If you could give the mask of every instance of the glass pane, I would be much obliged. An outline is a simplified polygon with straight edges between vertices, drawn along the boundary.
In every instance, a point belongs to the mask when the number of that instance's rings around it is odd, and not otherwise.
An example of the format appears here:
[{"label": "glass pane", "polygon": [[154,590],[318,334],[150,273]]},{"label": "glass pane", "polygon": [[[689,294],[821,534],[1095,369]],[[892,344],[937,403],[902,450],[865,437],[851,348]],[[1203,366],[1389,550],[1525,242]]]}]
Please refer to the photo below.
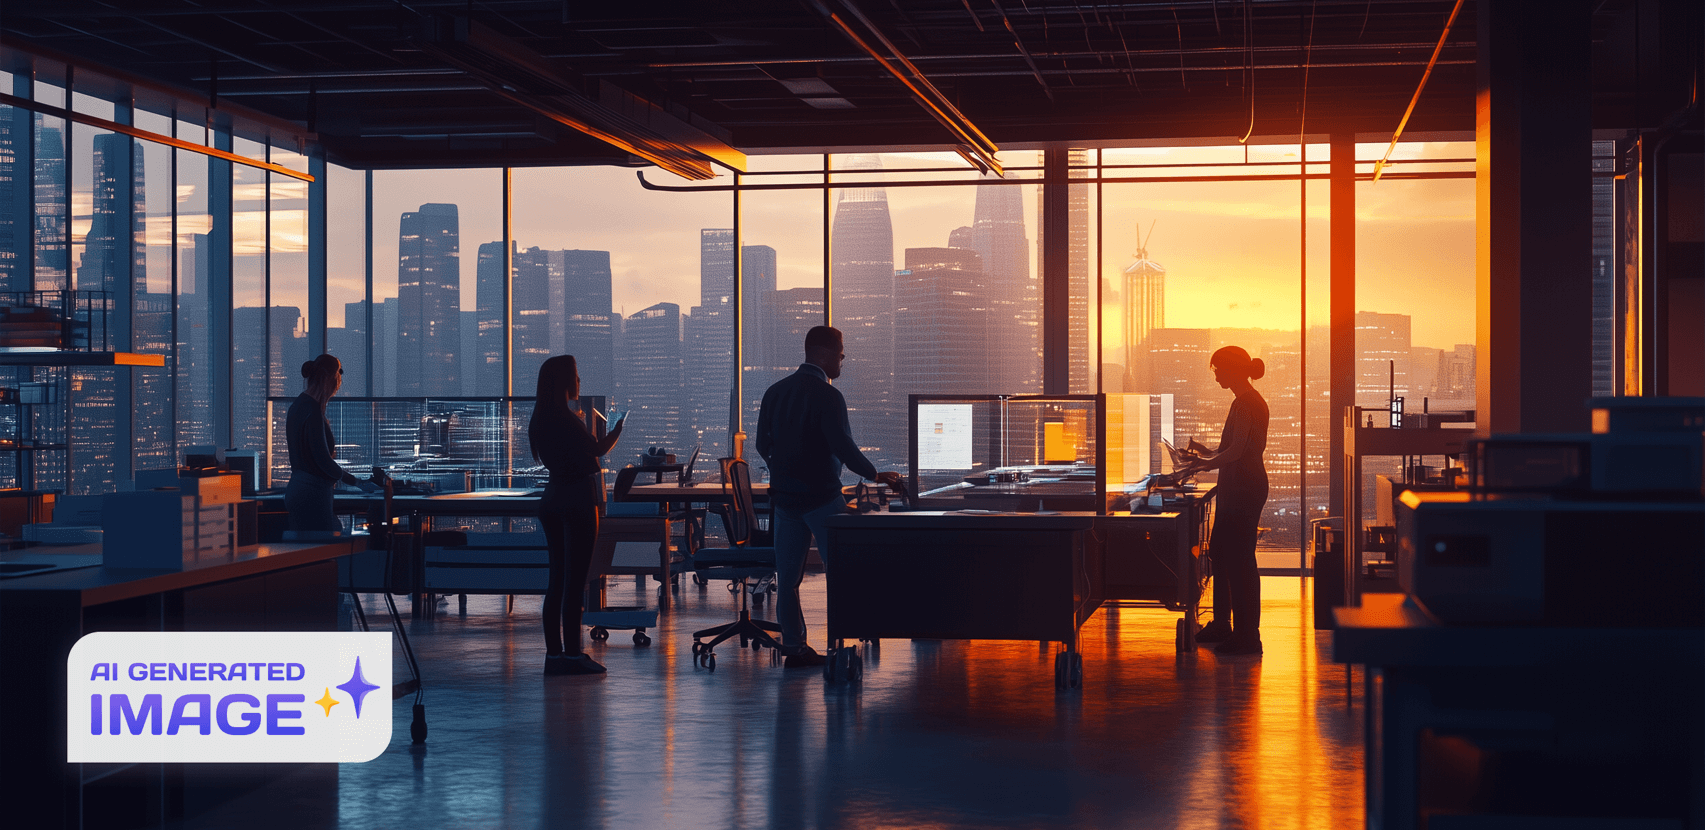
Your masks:
[{"label": "glass pane", "polygon": [[[73,282],[80,303],[89,302],[99,323],[91,320],[91,348],[99,350],[114,348],[110,333],[125,333],[130,310],[125,301],[141,251],[137,208],[139,196],[145,196],[140,149],[130,137],[73,124],[71,256],[76,265]],[[71,417],[69,441],[71,460],[70,492],[77,494],[110,492],[118,488],[120,454],[126,442],[121,441],[120,420],[129,418],[127,402],[120,398],[120,370],[71,370],[70,393],[66,401]]]},{"label": "glass pane", "polygon": [[115,103],[97,97],[79,92],[74,92],[72,96],[73,110],[77,112],[108,120],[113,120],[116,113]]},{"label": "glass pane", "polygon": [[366,173],[328,164],[327,169],[327,351],[340,358],[344,366],[344,395],[368,396],[368,307],[366,301]]},{"label": "glass pane", "polygon": [[215,280],[224,278],[228,265],[219,261],[210,235],[209,186],[210,159],[199,154],[179,149],[176,154],[175,202],[177,211],[175,244],[177,255],[177,344],[179,361],[175,371],[178,442],[181,447],[214,445],[212,414],[212,311],[208,295]]},{"label": "glass pane", "polygon": [[0,291],[29,290],[31,254],[30,240],[33,194],[30,143],[33,118],[30,111],[0,104]]},{"label": "glass pane", "polygon": [[142,240],[142,269],[136,275],[131,350],[141,353],[166,355],[166,366],[158,369],[132,369],[126,374],[132,387],[134,470],[164,469],[176,466],[173,414],[173,380],[175,373],[172,279],[172,213],[174,204],[171,168],[173,150],[168,147],[150,142],[139,142],[141,171],[137,187],[138,201],[136,207]]},{"label": "glass pane", "polygon": [[[1300,184],[1293,178],[1274,182],[1210,181],[1105,184],[1102,310],[1103,390],[1152,395],[1161,412],[1159,436],[1181,447],[1190,439],[1217,448],[1233,395],[1215,382],[1208,361],[1218,348],[1237,345],[1265,363],[1265,374],[1255,385],[1269,406],[1270,420],[1265,460],[1271,488],[1261,526],[1271,528],[1260,544],[1295,550],[1301,535],[1300,498],[1301,401]],[[1142,158],[1152,164],[1242,163],[1244,147],[1107,150],[1108,160]],[[1288,175],[1296,176],[1297,146],[1249,149],[1251,160],[1289,159]],[[1173,168],[1167,175],[1223,176],[1224,169]],[[1326,355],[1311,342],[1310,361]]]},{"label": "glass pane", "polygon": [[[1040,299],[1034,244],[1039,186],[991,178],[964,187],[844,188],[837,191],[833,227],[835,320],[861,332],[848,335],[847,363],[838,384],[847,398],[854,436],[878,468],[903,468],[907,462],[906,405],[910,394],[1023,394],[1041,392]],[[834,169],[906,169],[935,165],[954,155],[897,153],[878,156],[839,156],[834,161]],[[1003,157],[1005,163],[1034,165],[1036,156]],[[913,174],[889,173],[872,180],[914,180]]]},{"label": "glass pane", "polygon": [[[1409,160],[1473,158],[1473,142],[1401,143],[1392,154],[1395,164],[1381,181],[1358,181],[1356,194],[1357,224],[1357,355],[1356,406],[1376,410],[1371,419],[1375,426],[1391,425],[1389,410],[1400,397],[1405,413],[1471,411],[1475,409],[1476,316],[1476,193],[1473,179],[1404,179],[1402,172],[1447,169],[1463,165],[1426,164]],[[1364,458],[1363,519],[1374,519],[1376,476],[1403,477],[1399,457]],[[1384,144],[1359,144],[1358,159],[1379,159],[1386,149]],[[1442,457],[1415,463],[1442,467]],[[1373,165],[1359,165],[1366,173]]]},{"label": "glass pane", "polygon": [[268,190],[265,170],[232,163],[233,188],[232,329],[232,441],[235,448],[262,452],[265,448],[265,398],[270,387],[268,375],[268,342],[270,329],[275,326],[293,331],[299,311],[292,309],[287,320],[270,314],[267,304]]},{"label": "glass pane", "polygon": [[[825,324],[824,285],[823,190],[817,187],[806,190],[748,192],[742,199],[742,252],[743,430],[754,433],[763,396],[770,385],[796,370],[804,358],[804,336],[811,327]],[[715,394],[703,394],[694,409],[699,422],[710,427],[704,431],[705,452],[721,451],[729,414],[725,392],[720,401]],[[753,170],[822,170],[822,155],[752,157]],[[798,182],[821,185],[821,173],[791,178]],[[788,177],[770,176],[754,180],[768,185]],[[690,382],[699,373],[689,370]]]},{"label": "glass pane", "polygon": [[35,142],[34,174],[35,266],[31,288],[37,290],[65,288],[68,274],[68,213],[66,171],[66,132],[64,119],[36,114],[34,118]]},{"label": "glass pane", "polygon": [[[602,167],[531,170],[514,176],[513,233],[517,251],[514,275],[514,391],[519,396],[536,392],[538,367],[550,354],[575,354],[585,395],[610,395],[612,407],[632,411],[620,446],[605,459],[612,470],[636,461],[648,446],[660,446],[679,456],[705,441],[701,472],[725,439],[733,368],[731,331],[732,241],[729,193],[682,194],[644,190],[630,170]],[[704,385],[689,388],[688,356]],[[564,194],[597,194],[597,198],[564,198]],[[671,178],[646,171],[653,181]],[[604,321],[610,323],[607,348]]]},{"label": "glass pane", "polygon": [[[308,292],[307,246],[307,182],[274,173],[267,173],[269,192],[268,306],[269,310],[267,340],[268,368],[266,396],[280,396],[301,390],[301,365],[316,356],[311,354],[307,334]],[[284,456],[284,432],[275,430],[273,452]]]},{"label": "glass pane", "polygon": [[477,253],[479,244],[502,239],[501,171],[487,169],[443,171],[382,171],[374,174],[374,309],[373,357],[376,395],[445,397],[473,394],[476,369],[478,256],[461,256],[464,238]]}]

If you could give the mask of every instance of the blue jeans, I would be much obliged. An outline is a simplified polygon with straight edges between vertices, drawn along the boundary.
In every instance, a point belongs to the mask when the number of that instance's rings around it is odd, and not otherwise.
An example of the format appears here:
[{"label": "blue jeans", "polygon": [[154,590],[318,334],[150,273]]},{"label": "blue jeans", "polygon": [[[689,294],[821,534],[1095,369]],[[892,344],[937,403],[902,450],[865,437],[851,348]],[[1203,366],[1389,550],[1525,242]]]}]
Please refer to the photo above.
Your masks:
[{"label": "blue jeans", "polygon": [[816,539],[820,556],[827,571],[830,561],[824,522],[828,517],[848,512],[845,500],[839,496],[821,506],[801,513],[776,506],[773,511],[774,534],[777,568],[777,620],[782,629],[783,646],[802,646],[806,644],[806,627],[799,599],[799,588],[802,583],[811,540]]}]

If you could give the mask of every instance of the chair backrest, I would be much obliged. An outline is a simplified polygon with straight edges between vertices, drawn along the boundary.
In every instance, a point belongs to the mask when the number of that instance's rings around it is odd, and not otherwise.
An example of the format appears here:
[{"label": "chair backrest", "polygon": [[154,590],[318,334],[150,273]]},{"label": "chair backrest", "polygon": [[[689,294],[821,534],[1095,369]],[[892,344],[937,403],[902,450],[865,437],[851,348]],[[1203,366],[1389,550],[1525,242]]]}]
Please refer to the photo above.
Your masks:
[{"label": "chair backrest", "polygon": [[619,471],[613,487],[613,501],[624,501],[637,476],[643,470],[635,466],[629,466]]},{"label": "chair backrest", "polygon": [[723,472],[724,488],[731,493],[732,499],[728,516],[728,529],[731,536],[730,544],[735,547],[743,547],[750,541],[755,523],[755,511],[749,475],[749,463],[736,457],[719,459]]}]

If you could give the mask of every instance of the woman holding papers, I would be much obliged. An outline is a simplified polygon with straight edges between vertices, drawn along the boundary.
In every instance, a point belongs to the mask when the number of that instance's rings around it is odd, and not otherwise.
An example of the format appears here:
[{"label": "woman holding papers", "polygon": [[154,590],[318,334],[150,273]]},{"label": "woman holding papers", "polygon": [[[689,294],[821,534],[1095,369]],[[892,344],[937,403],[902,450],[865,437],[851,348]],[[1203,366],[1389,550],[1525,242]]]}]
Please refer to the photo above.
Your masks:
[{"label": "woman holding papers", "polygon": [[547,654],[544,674],[600,674],[606,669],[583,652],[581,624],[588,573],[599,530],[599,510],[604,494],[601,458],[615,446],[624,426],[620,418],[602,440],[597,439],[571,406],[580,396],[580,381],[574,356],[561,355],[548,358],[538,373],[535,407],[527,430],[533,456],[551,473],[540,504],[540,520],[546,537],[549,560],[548,581],[543,610]]},{"label": "woman holding papers", "polygon": [[1252,359],[1242,347],[1228,346],[1217,350],[1209,361],[1217,382],[1236,396],[1226,420],[1218,450],[1211,453],[1193,441],[1185,454],[1190,459],[1185,474],[1220,469],[1216,498],[1217,504],[1210,551],[1215,580],[1215,619],[1195,637],[1199,643],[1218,643],[1215,652],[1222,655],[1259,654],[1263,651],[1259,634],[1260,586],[1255,552],[1258,523],[1269,491],[1263,456],[1269,427],[1269,406],[1251,383],[1266,373],[1262,359]]}]

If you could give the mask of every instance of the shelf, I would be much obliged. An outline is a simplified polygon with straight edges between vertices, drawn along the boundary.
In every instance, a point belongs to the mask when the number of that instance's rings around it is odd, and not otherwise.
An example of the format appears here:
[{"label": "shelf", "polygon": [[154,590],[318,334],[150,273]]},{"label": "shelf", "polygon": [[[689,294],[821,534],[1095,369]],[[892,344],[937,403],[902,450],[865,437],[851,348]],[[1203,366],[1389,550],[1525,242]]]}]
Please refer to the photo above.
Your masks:
[{"label": "shelf", "polygon": [[128,367],[164,367],[164,355],[111,352],[65,351],[44,352],[10,352],[0,351],[0,366]]}]

